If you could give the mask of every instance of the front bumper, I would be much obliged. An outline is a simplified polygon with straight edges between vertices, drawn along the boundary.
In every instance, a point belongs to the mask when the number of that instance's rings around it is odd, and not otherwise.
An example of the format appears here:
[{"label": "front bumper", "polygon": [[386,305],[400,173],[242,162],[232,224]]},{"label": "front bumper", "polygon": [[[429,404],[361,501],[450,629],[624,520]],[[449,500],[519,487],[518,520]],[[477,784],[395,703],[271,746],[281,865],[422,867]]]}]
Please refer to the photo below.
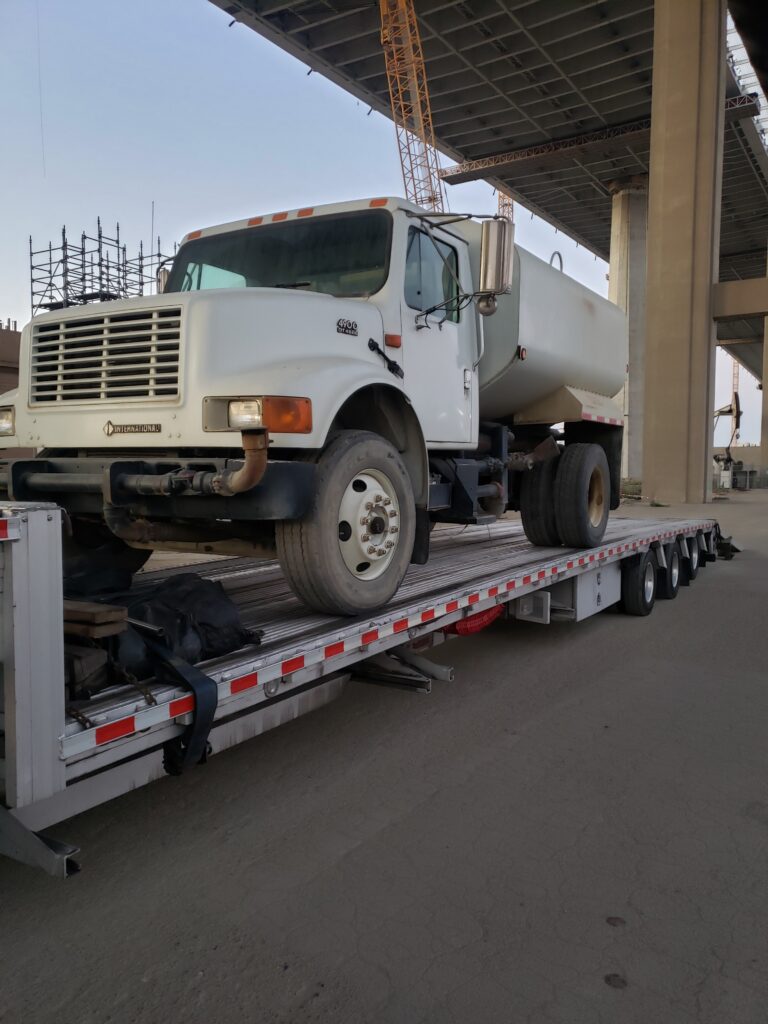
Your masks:
[{"label": "front bumper", "polygon": [[[10,500],[25,501],[48,500],[59,504],[74,516],[103,515],[105,507],[122,508],[135,516],[153,520],[183,519],[194,520],[269,521],[299,519],[309,510],[314,491],[315,465],[297,461],[269,461],[260,483],[248,491],[231,496],[195,492],[195,481],[204,475],[240,466],[238,459],[159,459],[40,458],[13,460],[0,464],[0,492],[6,491]],[[162,493],[163,483],[170,475],[178,481],[170,493]]]}]

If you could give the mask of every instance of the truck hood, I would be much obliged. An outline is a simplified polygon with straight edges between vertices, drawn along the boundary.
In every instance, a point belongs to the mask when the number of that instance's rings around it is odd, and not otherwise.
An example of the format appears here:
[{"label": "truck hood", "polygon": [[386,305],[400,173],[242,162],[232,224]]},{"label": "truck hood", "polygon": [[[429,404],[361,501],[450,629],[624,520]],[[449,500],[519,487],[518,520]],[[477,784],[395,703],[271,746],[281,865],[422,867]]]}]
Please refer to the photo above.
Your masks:
[{"label": "truck hood", "polygon": [[383,342],[383,324],[379,308],[369,300],[341,298],[299,290],[266,288],[215,290],[164,294],[50,312],[35,318],[23,331],[14,445],[53,448],[101,449],[135,447],[239,446],[239,433],[202,431],[203,398],[261,395],[303,396],[312,399],[316,427],[311,436],[275,436],[274,445],[317,447],[340,401],[355,389],[375,382],[393,383],[379,355],[369,350],[368,339]]}]

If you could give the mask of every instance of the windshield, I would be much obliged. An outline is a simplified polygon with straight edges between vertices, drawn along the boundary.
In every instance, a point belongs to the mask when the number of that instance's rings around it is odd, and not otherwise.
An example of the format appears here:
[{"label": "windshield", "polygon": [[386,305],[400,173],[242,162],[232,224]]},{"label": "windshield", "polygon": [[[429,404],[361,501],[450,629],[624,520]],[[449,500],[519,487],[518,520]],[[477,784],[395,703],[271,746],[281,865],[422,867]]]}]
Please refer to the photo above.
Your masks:
[{"label": "windshield", "polygon": [[392,219],[383,209],[357,212],[284,221],[196,239],[183,245],[175,259],[164,292],[173,292],[225,288],[279,287],[320,292],[340,297],[368,296],[380,290],[387,278]]}]

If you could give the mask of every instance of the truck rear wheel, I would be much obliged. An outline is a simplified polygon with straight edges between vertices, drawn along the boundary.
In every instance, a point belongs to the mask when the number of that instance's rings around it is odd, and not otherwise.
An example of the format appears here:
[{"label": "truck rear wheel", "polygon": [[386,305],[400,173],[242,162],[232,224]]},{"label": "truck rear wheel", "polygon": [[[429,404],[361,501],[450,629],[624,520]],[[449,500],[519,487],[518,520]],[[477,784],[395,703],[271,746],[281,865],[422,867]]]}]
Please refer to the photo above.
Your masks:
[{"label": "truck rear wheel", "polygon": [[534,545],[546,547],[556,547],[561,543],[555,518],[555,482],[558,460],[551,459],[536,465],[522,476],[520,488],[520,510],[522,523],[526,537]]},{"label": "truck rear wheel", "polygon": [[397,590],[410,563],[415,534],[415,504],[410,478],[398,451],[384,438],[369,432],[348,430],[338,433],[318,457],[314,499],[311,509],[302,520],[277,522],[276,539],[279,562],[293,591],[303,602],[318,611],[331,614],[362,615],[386,605]]},{"label": "truck rear wheel", "polygon": [[559,458],[554,490],[555,521],[563,544],[568,547],[596,547],[602,540],[607,524],[611,498],[609,468],[604,449],[596,444],[574,443],[566,446]]}]

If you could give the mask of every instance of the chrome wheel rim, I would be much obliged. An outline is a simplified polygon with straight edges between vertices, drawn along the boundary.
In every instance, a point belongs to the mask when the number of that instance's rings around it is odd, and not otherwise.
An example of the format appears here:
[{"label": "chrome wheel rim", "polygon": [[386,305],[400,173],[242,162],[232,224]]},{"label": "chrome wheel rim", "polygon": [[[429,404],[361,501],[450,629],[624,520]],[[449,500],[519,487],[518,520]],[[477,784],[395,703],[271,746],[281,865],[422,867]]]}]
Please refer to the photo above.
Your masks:
[{"label": "chrome wheel rim", "polygon": [[679,555],[677,550],[670,555],[670,581],[673,588],[677,587],[679,579],[680,569]]},{"label": "chrome wheel rim", "polygon": [[643,584],[644,598],[646,603],[650,603],[653,598],[655,587],[655,578],[654,567],[650,560],[646,564],[644,573]]},{"label": "chrome wheel rim", "polygon": [[381,576],[392,562],[400,541],[400,509],[394,485],[387,475],[379,470],[366,469],[354,476],[347,485],[339,507],[338,524],[338,542],[341,555],[347,569],[356,579],[371,581]]},{"label": "chrome wheel rim", "polygon": [[605,483],[603,475],[599,468],[596,467],[592,472],[588,483],[587,508],[589,521],[593,527],[598,527],[602,522],[604,514],[605,504]]}]

